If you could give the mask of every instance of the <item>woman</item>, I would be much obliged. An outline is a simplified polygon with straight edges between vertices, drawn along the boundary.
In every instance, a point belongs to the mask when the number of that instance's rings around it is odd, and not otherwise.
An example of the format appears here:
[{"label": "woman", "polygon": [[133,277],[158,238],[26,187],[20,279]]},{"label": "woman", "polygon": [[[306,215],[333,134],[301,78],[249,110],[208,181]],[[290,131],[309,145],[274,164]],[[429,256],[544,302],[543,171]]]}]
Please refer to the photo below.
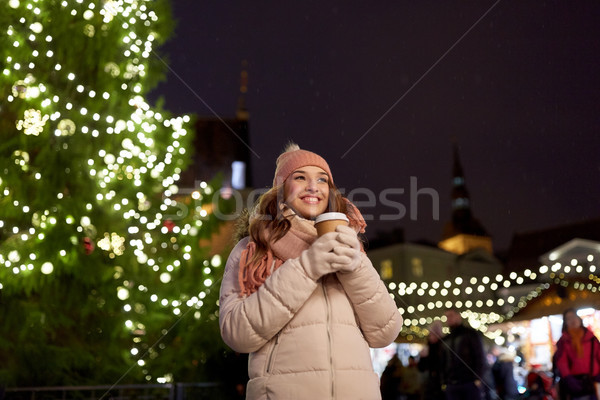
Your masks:
[{"label": "woman", "polygon": [[[593,392],[593,381],[600,382],[600,343],[591,331],[583,326],[583,322],[574,309],[570,308],[563,313],[562,335],[557,344],[557,348],[554,358],[558,372],[561,378],[560,387],[561,397],[566,394],[568,399],[588,398],[595,399]],[[585,379],[592,385],[586,389]]]},{"label": "woman", "polygon": [[[380,399],[378,378],[372,367],[369,347],[385,347],[397,337],[402,325],[402,318],[395,304],[362,248],[357,235],[366,225],[359,211],[336,190],[328,163],[320,156],[292,144],[279,156],[272,188],[262,196],[248,219],[248,235],[239,241],[228,258],[220,293],[220,326],[223,339],[235,351],[249,353],[247,399]],[[313,219],[325,211],[345,212],[351,225],[338,227],[336,231],[317,237]]]}]

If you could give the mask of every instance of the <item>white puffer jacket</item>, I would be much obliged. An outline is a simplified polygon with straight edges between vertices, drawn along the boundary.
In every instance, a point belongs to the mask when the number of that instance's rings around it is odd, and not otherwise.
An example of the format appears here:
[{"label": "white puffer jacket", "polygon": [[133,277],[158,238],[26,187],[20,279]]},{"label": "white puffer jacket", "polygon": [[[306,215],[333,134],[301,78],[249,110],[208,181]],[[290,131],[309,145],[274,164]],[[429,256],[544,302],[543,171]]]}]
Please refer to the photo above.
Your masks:
[{"label": "white puffer jacket", "polygon": [[234,248],[227,261],[220,293],[220,326],[223,339],[235,351],[249,354],[249,380],[246,399],[308,399],[372,400],[380,398],[378,375],[373,371],[369,348],[385,347],[396,339],[402,325],[402,318],[393,300],[367,256],[363,254],[361,266],[351,273],[329,274],[316,282],[307,276],[297,259],[289,259],[273,272],[256,293],[241,298],[238,277],[240,255],[249,241],[246,237]]}]

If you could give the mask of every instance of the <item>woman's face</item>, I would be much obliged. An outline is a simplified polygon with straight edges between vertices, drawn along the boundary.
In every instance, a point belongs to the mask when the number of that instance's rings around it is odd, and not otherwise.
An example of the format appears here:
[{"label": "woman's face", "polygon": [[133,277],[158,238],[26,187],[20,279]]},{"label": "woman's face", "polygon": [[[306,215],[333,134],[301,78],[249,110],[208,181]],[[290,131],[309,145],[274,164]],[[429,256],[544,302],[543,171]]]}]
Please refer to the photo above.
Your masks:
[{"label": "woman's face", "polygon": [[286,180],[284,184],[284,189],[285,203],[301,216],[308,219],[313,219],[322,213],[327,209],[329,196],[329,178],[326,172],[321,168],[314,166],[305,166],[294,171]]},{"label": "woman's face", "polygon": [[582,326],[579,318],[574,312],[570,311],[566,313],[565,317],[565,321],[566,325],[569,330],[579,328]]}]

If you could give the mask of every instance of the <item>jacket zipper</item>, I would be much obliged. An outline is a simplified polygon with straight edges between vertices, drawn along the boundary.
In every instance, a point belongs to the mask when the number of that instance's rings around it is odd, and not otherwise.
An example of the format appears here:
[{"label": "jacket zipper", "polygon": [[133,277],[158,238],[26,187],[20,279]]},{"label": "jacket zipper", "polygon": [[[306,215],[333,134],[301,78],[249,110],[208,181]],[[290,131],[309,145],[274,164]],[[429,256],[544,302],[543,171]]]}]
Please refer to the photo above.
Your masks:
[{"label": "jacket zipper", "polygon": [[331,313],[330,308],[330,304],[327,293],[326,288],[322,281],[321,285],[323,290],[326,307],[326,325],[328,341],[328,352],[330,367],[331,396],[332,399],[335,399],[335,392],[333,363],[332,354],[332,341],[330,327]]},{"label": "jacket zipper", "polygon": [[272,365],[274,361],[274,357],[275,351],[277,347],[279,341],[279,337],[280,333],[276,333],[278,334],[275,337],[275,341],[272,348],[268,359],[267,368],[266,372],[269,374],[272,368]]}]

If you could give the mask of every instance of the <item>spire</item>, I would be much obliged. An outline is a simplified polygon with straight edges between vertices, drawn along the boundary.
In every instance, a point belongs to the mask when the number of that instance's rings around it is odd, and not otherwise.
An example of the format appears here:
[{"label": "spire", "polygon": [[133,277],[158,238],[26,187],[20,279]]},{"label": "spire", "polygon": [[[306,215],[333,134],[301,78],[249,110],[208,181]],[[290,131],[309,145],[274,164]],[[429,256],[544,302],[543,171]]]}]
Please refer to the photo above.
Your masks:
[{"label": "spire", "polygon": [[455,141],[453,144],[453,162],[452,185],[451,197],[452,203],[452,215],[451,220],[447,222],[443,229],[442,238],[439,247],[458,254],[462,254],[476,248],[483,248],[492,253],[491,239],[479,221],[473,217],[471,210],[471,202],[469,192],[467,188],[462,164],[460,160],[458,146]]},{"label": "spire", "polygon": [[451,198],[452,200],[452,221],[451,219],[452,231],[456,234],[462,233],[466,234],[482,236],[488,236],[485,230],[481,225],[472,215],[469,192],[467,188],[462,165],[459,156],[458,146],[455,142],[453,146],[454,160]]},{"label": "spire", "polygon": [[454,163],[453,167],[452,190],[451,194],[452,202],[452,209],[454,214],[458,210],[467,210],[470,214],[470,202],[469,193],[466,186],[463,168],[459,156],[458,145],[454,141],[453,148]]},{"label": "spire", "polygon": [[239,120],[243,120],[247,121],[249,118],[249,114],[248,110],[246,106],[245,95],[248,89],[248,74],[247,70],[248,64],[247,60],[243,60],[241,64],[240,83],[240,94],[238,98],[238,104],[236,112],[236,116]]}]

